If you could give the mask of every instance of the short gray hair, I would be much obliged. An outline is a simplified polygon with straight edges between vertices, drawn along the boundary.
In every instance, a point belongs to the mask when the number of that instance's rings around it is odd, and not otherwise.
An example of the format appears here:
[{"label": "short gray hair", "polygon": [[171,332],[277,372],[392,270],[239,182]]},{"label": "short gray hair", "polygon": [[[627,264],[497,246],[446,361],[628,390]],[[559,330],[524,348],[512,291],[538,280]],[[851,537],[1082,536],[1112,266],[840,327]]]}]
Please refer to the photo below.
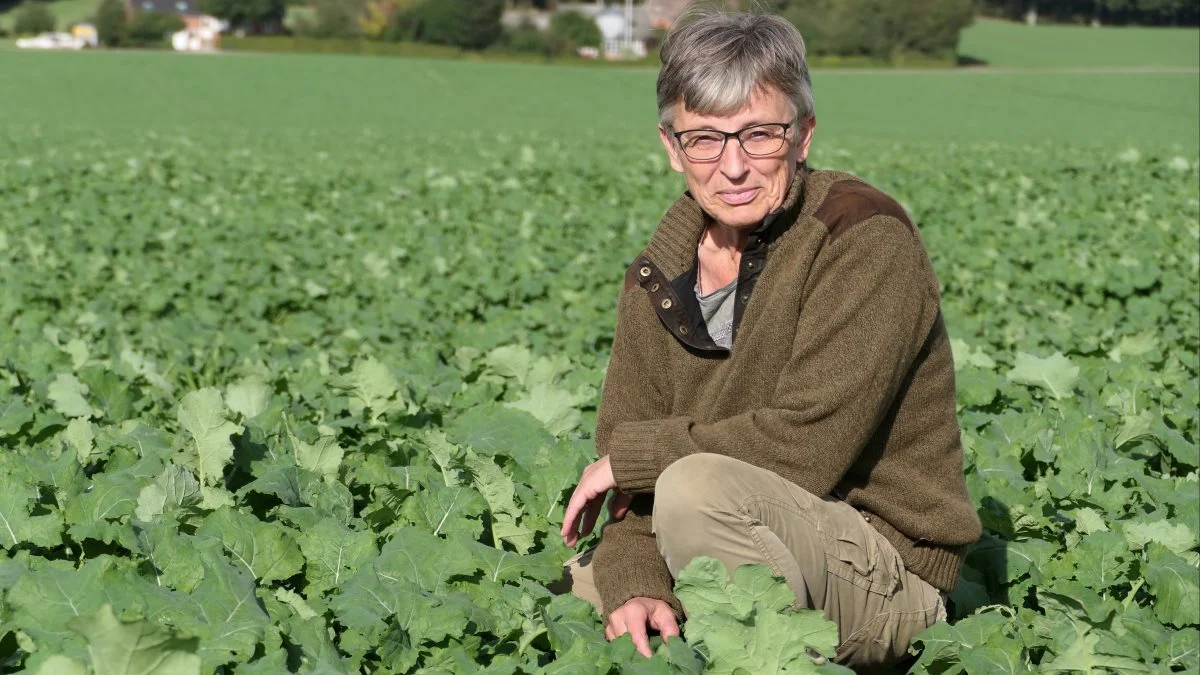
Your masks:
[{"label": "short gray hair", "polygon": [[657,82],[657,98],[660,126],[671,128],[676,104],[681,102],[687,110],[706,115],[728,115],[742,109],[757,91],[773,86],[791,100],[801,121],[813,115],[814,108],[804,40],[796,27],[780,16],[767,14],[736,13],[707,9],[688,11],[681,17],[660,48],[662,65]]}]

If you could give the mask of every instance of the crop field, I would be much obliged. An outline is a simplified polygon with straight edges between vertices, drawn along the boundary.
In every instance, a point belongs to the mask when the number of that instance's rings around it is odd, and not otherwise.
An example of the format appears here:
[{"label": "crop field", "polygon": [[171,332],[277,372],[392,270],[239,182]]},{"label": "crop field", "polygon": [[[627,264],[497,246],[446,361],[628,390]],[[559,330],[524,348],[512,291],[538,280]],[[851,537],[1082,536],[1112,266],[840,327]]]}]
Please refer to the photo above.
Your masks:
[{"label": "crop field", "polygon": [[[594,452],[591,437],[623,273],[683,184],[667,165],[653,133],[653,73],[340,57],[177,57],[149,54],[4,54],[0,68],[0,111],[0,558],[0,673],[623,673],[846,672],[811,653],[832,654],[837,629],[809,611],[791,611],[787,586],[765,584],[763,569],[743,568],[732,586],[701,559],[679,584],[689,615],[683,639],[660,644],[654,660],[639,658],[627,638],[608,644],[589,604],[547,591],[570,554],[557,535],[565,498]],[[1200,672],[1200,165],[1195,74],[815,74],[819,121],[812,164],[854,172],[895,195],[915,218],[943,286],[943,308],[954,345],[969,490],[985,526],[952,597],[951,619],[918,637],[909,673]]]},{"label": "crop field", "polygon": [[985,63],[992,66],[1030,68],[1094,68],[1117,67],[1167,68],[1200,67],[1200,31],[1195,28],[1153,27],[1094,27],[1077,25],[1041,25],[1031,26],[999,20],[978,19],[962,33],[958,51],[965,60]]}]

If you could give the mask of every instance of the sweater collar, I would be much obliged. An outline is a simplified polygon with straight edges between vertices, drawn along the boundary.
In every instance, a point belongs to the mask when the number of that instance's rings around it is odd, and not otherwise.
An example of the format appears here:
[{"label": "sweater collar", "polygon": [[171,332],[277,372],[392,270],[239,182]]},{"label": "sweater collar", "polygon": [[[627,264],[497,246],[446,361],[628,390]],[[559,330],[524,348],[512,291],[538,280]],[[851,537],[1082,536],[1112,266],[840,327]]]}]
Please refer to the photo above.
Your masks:
[{"label": "sweater collar", "polygon": [[[708,216],[688,190],[665,213],[645,250],[645,255],[654,261],[668,279],[673,279],[688,272],[695,264],[696,253]],[[767,215],[751,233],[747,245],[752,246],[756,242],[770,243],[789,228],[796,220],[804,203],[806,179],[811,171],[803,160],[798,165],[791,185],[782,205]]]}]

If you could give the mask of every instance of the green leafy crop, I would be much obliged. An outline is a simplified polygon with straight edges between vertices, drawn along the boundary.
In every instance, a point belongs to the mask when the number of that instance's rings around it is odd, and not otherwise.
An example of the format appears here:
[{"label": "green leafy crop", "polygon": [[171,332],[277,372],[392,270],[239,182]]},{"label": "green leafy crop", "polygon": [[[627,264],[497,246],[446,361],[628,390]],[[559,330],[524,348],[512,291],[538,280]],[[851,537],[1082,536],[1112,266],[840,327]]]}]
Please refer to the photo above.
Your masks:
[{"label": "green leafy crop", "polygon": [[[594,452],[592,436],[623,273],[682,184],[651,145],[594,136],[427,134],[417,137],[345,132],[338,147],[304,131],[263,135],[136,131],[110,139],[0,132],[0,653],[0,673],[690,673],[835,672],[836,629],[816,612],[792,609],[793,594],[762,567],[726,572],[712,560],[694,561],[678,582],[687,614],[683,638],[655,642],[656,657],[643,660],[628,637],[608,643],[591,605],[547,590],[570,555],[557,536],[566,497]],[[813,164],[853,170],[898,197],[913,214],[942,284],[942,308],[954,348],[967,481],[986,534],[970,548],[946,623],[932,626],[914,642],[912,673],[1200,671],[1200,347],[1198,170],[1195,158],[1098,148],[871,144],[823,149]]]}]

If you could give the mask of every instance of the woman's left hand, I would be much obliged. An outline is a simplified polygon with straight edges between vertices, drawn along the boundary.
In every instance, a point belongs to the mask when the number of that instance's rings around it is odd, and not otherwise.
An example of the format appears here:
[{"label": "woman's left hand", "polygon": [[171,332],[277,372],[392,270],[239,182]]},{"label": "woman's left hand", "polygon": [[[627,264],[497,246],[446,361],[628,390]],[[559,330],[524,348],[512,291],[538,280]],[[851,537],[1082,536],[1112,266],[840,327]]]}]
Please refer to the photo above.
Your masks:
[{"label": "woman's left hand", "polygon": [[[567,546],[572,547],[582,538],[591,534],[604,504],[605,498],[609,490],[615,489],[616,485],[608,456],[606,455],[585,468],[579,482],[567,504],[561,533]],[[621,514],[627,509],[627,504]]]}]

